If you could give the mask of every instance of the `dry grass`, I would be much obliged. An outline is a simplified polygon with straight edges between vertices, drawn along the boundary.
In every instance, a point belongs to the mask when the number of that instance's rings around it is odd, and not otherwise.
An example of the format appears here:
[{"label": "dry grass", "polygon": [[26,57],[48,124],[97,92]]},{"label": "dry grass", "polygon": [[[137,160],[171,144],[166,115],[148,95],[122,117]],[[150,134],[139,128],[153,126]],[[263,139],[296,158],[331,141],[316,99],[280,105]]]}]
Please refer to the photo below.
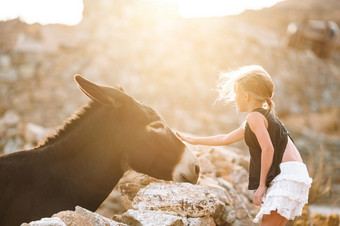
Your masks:
[{"label": "dry grass", "polygon": [[313,182],[309,192],[309,204],[312,204],[316,202],[330,193],[331,189],[331,181],[332,179],[329,173],[329,169],[326,168],[324,159],[325,153],[323,146],[321,146],[319,152],[317,152],[317,155],[311,153],[309,159],[308,163],[308,167],[310,176],[313,180]]},{"label": "dry grass", "polygon": [[311,153],[307,163],[309,171],[310,176],[313,180],[313,182],[309,192],[309,201],[308,199],[309,204],[304,207],[302,214],[303,215],[287,225],[302,226],[322,225],[325,226],[339,226],[339,215],[334,214],[329,216],[325,216],[321,214],[311,214],[310,207],[309,205],[315,203],[319,200],[330,194],[331,188],[331,177],[329,173],[329,170],[325,164],[325,149],[321,146],[319,151],[316,155]]}]

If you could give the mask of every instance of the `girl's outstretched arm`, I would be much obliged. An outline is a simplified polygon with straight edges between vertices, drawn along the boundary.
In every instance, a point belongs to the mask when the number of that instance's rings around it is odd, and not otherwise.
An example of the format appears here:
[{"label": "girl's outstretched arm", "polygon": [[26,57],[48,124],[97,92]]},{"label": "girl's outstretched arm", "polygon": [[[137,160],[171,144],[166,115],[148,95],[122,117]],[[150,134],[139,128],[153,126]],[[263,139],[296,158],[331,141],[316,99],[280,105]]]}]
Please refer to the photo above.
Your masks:
[{"label": "girl's outstretched arm", "polygon": [[176,132],[176,135],[182,140],[191,144],[198,145],[220,146],[224,145],[228,145],[244,139],[244,124],[242,124],[239,128],[227,134],[223,134],[219,135],[204,137],[197,137],[185,136],[178,132]]}]

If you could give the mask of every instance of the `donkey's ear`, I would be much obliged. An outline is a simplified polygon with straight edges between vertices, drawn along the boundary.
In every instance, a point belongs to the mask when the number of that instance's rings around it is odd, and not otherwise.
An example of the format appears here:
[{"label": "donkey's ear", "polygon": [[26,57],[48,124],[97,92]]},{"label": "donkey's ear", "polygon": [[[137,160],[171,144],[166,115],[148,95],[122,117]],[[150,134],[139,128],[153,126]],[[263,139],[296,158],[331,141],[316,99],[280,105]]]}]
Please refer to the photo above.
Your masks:
[{"label": "donkey's ear", "polygon": [[91,82],[82,77],[82,76],[78,74],[74,76],[74,78],[82,92],[88,96],[91,99],[97,102],[107,105],[112,105],[113,103],[112,98],[109,97],[111,96],[106,95],[102,87]]}]

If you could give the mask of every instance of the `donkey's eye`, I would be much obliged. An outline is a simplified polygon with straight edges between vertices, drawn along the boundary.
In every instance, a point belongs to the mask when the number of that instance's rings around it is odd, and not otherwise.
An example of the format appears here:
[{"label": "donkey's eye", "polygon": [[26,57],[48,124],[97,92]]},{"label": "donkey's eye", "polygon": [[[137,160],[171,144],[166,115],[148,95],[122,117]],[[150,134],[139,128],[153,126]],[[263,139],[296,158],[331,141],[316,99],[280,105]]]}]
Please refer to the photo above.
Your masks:
[{"label": "donkey's eye", "polygon": [[164,130],[165,126],[164,123],[163,123],[160,121],[156,121],[151,123],[147,126],[148,131],[149,130],[157,131],[161,131]]},{"label": "donkey's eye", "polygon": [[164,124],[162,122],[156,121],[158,122],[154,122],[150,124],[150,126],[156,129],[160,128],[164,128]]}]

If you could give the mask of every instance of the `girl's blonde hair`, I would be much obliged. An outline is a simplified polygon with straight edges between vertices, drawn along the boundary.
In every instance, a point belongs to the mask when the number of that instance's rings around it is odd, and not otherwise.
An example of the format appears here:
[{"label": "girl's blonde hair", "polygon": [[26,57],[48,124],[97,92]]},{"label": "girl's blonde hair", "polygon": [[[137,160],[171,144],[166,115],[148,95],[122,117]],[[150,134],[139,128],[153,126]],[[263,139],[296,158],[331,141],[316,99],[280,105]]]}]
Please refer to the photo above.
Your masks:
[{"label": "girl's blonde hair", "polygon": [[220,78],[218,83],[218,87],[219,95],[217,99],[218,101],[223,100],[227,103],[235,101],[235,87],[241,90],[246,92],[254,99],[258,101],[266,104],[268,110],[274,113],[274,108],[275,106],[272,100],[274,93],[274,84],[270,76],[261,66],[255,65],[251,65],[249,66],[245,66],[235,70],[225,73],[221,73]]}]

